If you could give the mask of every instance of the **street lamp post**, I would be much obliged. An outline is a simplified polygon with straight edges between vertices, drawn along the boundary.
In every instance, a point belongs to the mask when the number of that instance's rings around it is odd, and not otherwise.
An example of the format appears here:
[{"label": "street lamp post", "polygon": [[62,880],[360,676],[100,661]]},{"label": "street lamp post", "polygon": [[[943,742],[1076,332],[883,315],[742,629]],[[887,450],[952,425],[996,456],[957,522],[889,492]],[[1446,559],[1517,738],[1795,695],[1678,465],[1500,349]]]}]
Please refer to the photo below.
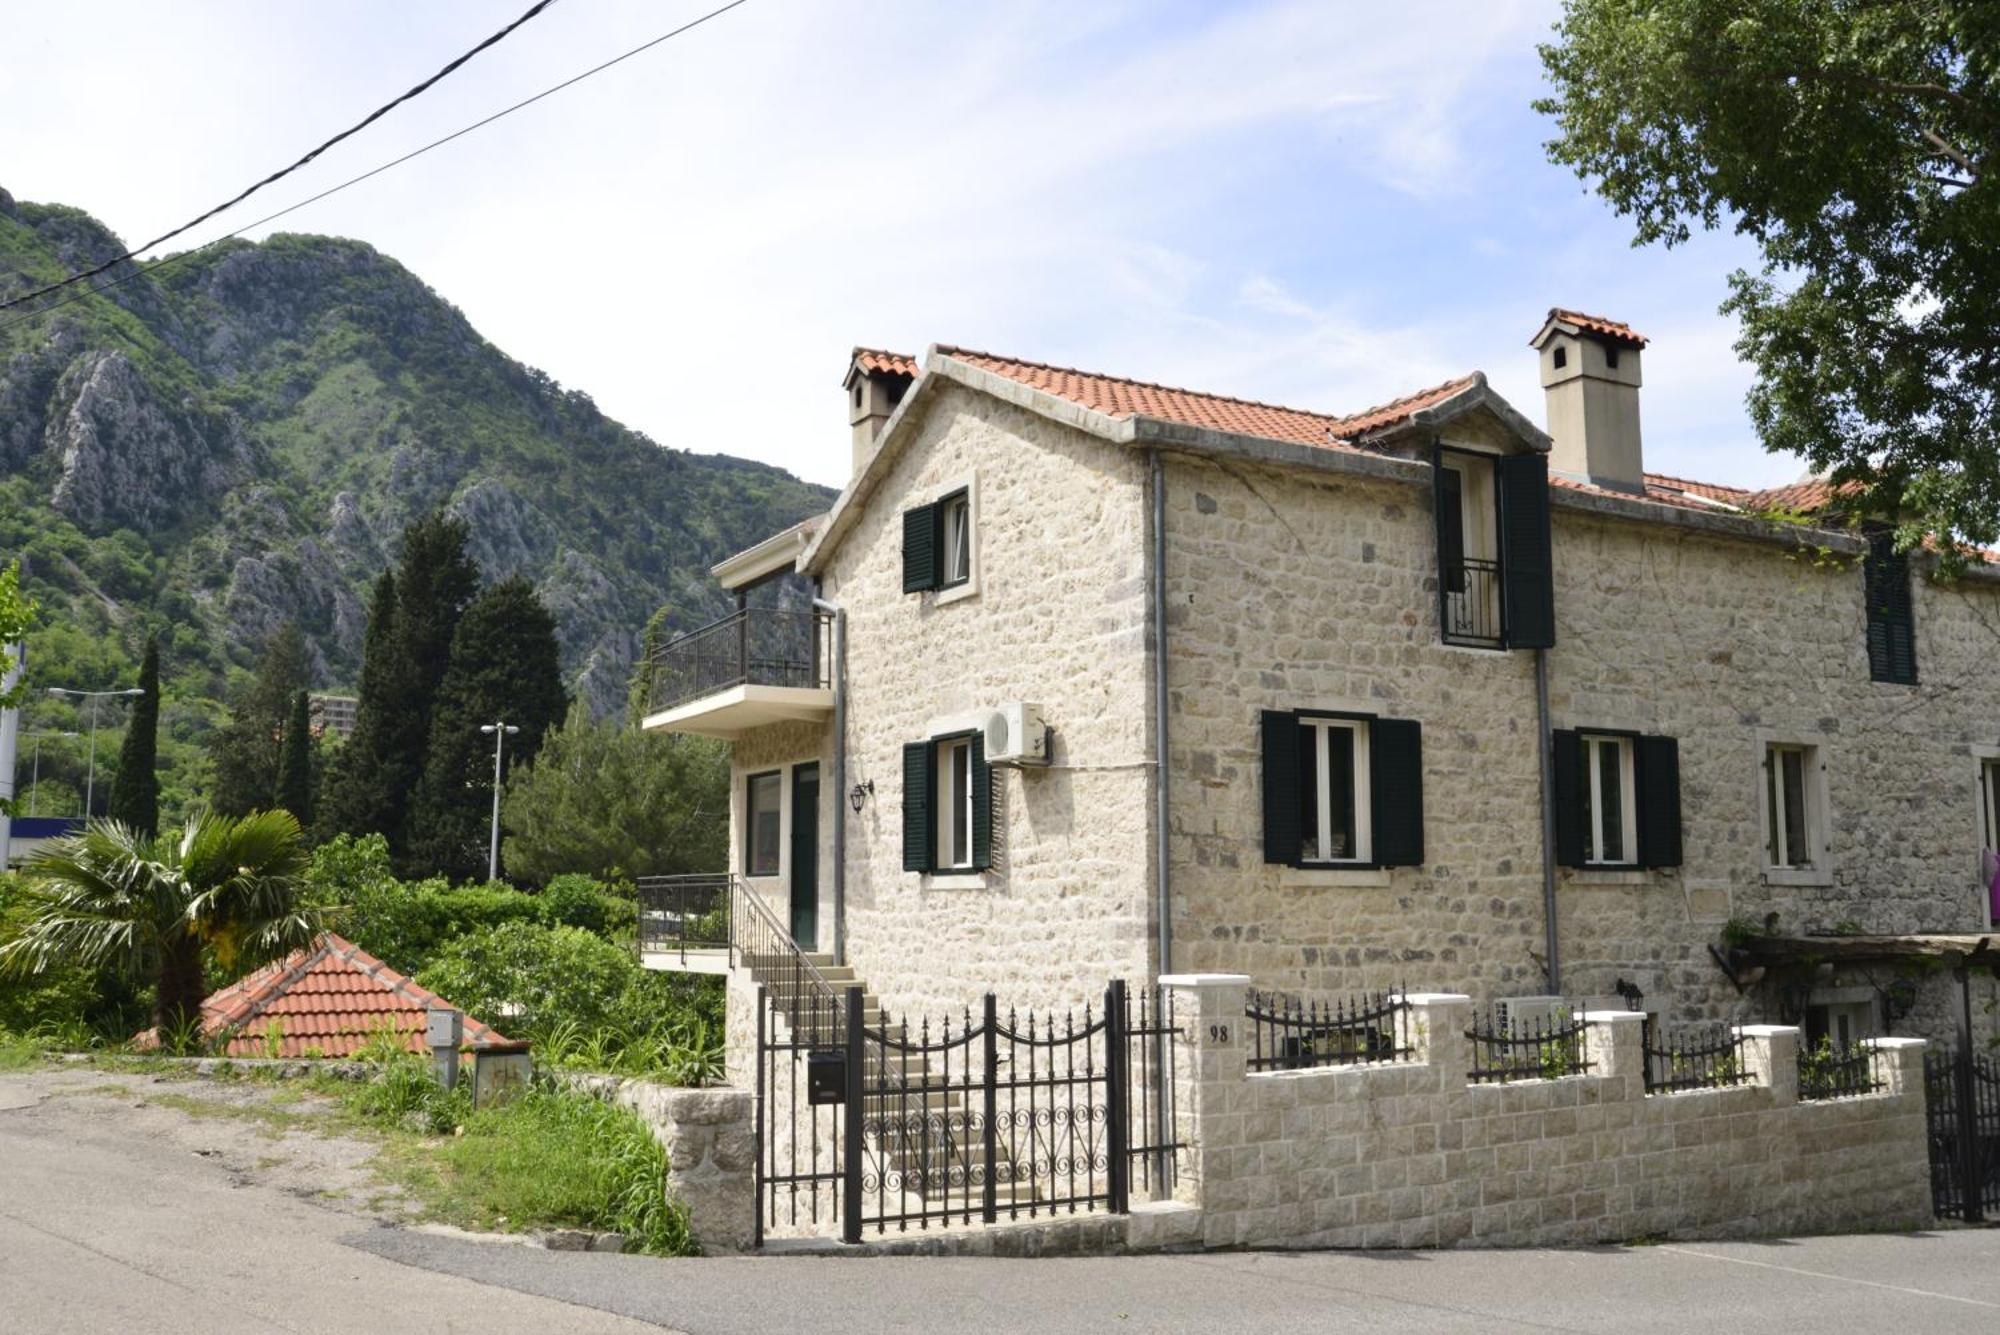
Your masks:
[{"label": "street lamp post", "polygon": [[504,720],[480,726],[480,733],[493,735],[495,740],[495,759],[490,844],[489,849],[489,882],[497,880],[502,763],[502,755],[505,737],[519,733],[519,726],[506,724]]},{"label": "street lamp post", "polygon": [[50,686],[47,690],[50,695],[87,698],[91,701],[89,761],[84,815],[87,821],[91,816],[94,796],[94,764],[98,701],[107,697],[127,697],[140,696],[146,692],[141,688],[99,691],[85,691]]},{"label": "street lamp post", "polygon": [[78,734],[67,731],[39,732],[32,736],[33,744],[28,816],[32,817],[37,814],[39,774],[39,751],[41,741],[47,737],[75,738]]}]

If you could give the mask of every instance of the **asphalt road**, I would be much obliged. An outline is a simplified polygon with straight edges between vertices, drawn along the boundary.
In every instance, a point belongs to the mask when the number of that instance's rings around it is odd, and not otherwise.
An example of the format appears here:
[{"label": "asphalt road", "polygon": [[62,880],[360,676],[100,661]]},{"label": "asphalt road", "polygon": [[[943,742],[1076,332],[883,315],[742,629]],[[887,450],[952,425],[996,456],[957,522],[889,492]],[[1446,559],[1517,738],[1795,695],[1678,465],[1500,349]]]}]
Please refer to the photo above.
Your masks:
[{"label": "asphalt road", "polygon": [[233,1118],[198,1118],[148,1099],[148,1088],[68,1073],[0,1077],[0,1331],[481,1331],[616,1332],[668,1328],[698,1335],[879,1332],[1258,1331],[1683,1331],[1708,1327],[1759,1332],[2000,1331],[2000,1231],[1958,1230],[1918,1234],[1532,1252],[1248,1254],[1034,1261],[819,1257],[677,1261],[558,1253],[382,1225],[395,1208],[365,1196],[365,1148],[293,1131],[266,1137]]}]

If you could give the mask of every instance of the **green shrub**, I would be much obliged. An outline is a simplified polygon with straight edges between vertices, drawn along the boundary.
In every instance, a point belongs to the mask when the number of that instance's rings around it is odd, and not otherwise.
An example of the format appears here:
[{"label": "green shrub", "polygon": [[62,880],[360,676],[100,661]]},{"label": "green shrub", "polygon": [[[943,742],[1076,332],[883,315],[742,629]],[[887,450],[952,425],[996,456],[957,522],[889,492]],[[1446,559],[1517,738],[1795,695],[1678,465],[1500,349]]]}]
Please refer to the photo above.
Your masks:
[{"label": "green shrub", "polygon": [[380,834],[361,837],[339,836],[316,849],[309,877],[315,901],[332,907],[334,929],[399,972],[414,975],[428,966],[448,943],[464,935],[511,923],[534,923],[542,915],[536,898],[500,884],[454,887],[439,878],[415,882],[398,881],[390,871],[387,847]]},{"label": "green shrub", "polygon": [[541,920],[545,925],[576,927],[602,936],[613,937],[629,934],[636,927],[636,901],[630,896],[619,892],[586,875],[571,873],[553,877],[537,897]]}]

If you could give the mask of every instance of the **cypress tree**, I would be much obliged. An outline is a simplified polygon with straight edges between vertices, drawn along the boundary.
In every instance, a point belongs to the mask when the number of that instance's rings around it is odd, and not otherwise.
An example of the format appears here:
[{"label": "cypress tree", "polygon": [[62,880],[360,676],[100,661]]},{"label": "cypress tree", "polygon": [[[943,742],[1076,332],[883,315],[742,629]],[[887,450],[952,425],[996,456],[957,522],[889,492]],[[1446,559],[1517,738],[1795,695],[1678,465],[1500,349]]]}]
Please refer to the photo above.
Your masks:
[{"label": "cypress tree", "polygon": [[388,831],[395,811],[394,784],[385,776],[386,736],[399,722],[391,717],[395,711],[396,679],[401,675],[397,628],[399,604],[395,573],[385,569],[377,579],[371,598],[358,685],[355,729],[330,762],[318,807],[318,830],[323,838],[340,833],[362,834]]},{"label": "cypress tree", "polygon": [[422,870],[465,880],[482,879],[487,871],[495,738],[479,731],[481,725],[504,721],[520,731],[506,738],[503,756],[509,767],[532,760],[547,732],[561,722],[568,705],[561,678],[555,619],[525,580],[514,576],[487,589],[466,611],[451,645],[450,667],[439,689],[424,774],[415,805],[413,854]]},{"label": "cypress tree", "polygon": [[667,637],[667,621],[669,609],[662,607],[650,617],[645,627],[640,652],[628,685],[627,723],[636,728],[651,709],[651,700],[657,676],[656,655]]},{"label": "cypress tree", "polygon": [[107,815],[150,838],[157,834],[159,815],[159,783],[156,765],[160,698],[158,637],[149,635],[139,678],[140,695],[134,699],[120,753],[117,773],[111,788]]},{"label": "cypress tree", "polygon": [[288,622],[271,635],[251,685],[232,707],[230,721],[212,736],[209,747],[215,777],[210,794],[210,808],[219,815],[238,817],[273,806],[276,794],[278,765],[284,729],[294,695],[310,686],[306,642],[297,624]]},{"label": "cypress tree", "polygon": [[383,735],[383,780],[388,809],[382,829],[405,871],[417,871],[423,863],[410,857],[415,793],[427,764],[427,749],[439,687],[450,666],[455,635],[467,607],[479,590],[478,570],[467,551],[469,531],[465,522],[438,509],[406,526],[397,583],[396,656],[392,677],[393,697],[385,716],[395,722]]},{"label": "cypress tree", "polygon": [[291,712],[285,729],[276,782],[275,805],[291,812],[302,828],[309,828],[312,820],[313,740],[311,729],[309,699],[305,691],[295,693]]}]

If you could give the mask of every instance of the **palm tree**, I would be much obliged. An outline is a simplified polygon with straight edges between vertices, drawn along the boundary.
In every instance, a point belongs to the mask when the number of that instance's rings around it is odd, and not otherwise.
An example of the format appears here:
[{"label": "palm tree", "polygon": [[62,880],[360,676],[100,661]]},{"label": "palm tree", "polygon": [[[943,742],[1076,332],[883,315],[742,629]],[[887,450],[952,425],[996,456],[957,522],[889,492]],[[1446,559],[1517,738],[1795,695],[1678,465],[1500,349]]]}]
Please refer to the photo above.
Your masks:
[{"label": "palm tree", "polygon": [[232,818],[196,812],[178,830],[150,839],[117,822],[93,821],[81,832],[38,849],[23,869],[30,919],[24,931],[0,948],[0,975],[28,975],[61,965],[108,968],[156,987],[155,1017],[162,1035],[190,1032],[199,1017],[210,960],[226,971],[241,972],[316,941],[323,929],[319,911],[301,901],[308,859],[298,822],[281,809]]}]

